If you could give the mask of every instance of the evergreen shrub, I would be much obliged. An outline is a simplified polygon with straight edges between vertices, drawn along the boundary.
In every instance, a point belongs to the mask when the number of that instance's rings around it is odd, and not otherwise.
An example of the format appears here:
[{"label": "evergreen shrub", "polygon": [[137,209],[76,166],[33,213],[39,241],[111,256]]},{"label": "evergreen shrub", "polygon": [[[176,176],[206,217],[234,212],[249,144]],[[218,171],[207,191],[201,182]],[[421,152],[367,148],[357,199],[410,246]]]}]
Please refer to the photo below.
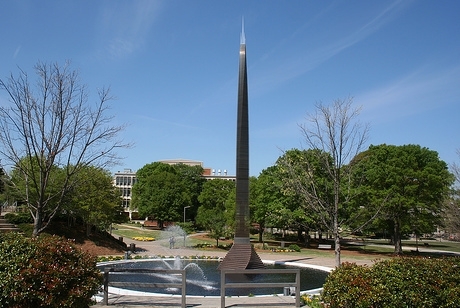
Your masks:
[{"label": "evergreen shrub", "polygon": [[301,251],[300,247],[296,244],[292,244],[288,246],[289,250],[293,250],[294,251],[299,252]]},{"label": "evergreen shrub", "polygon": [[30,213],[28,212],[19,212],[15,213],[6,213],[4,216],[7,221],[12,224],[16,224],[17,225],[27,223],[33,223],[33,219]]},{"label": "evergreen shrub", "polygon": [[425,258],[399,257],[378,262],[371,267],[357,265],[353,263],[343,263],[341,267],[334,270],[329,274],[323,287],[324,289],[322,296],[325,303],[328,303],[330,308],[366,308],[370,307],[377,308],[421,307],[428,308],[449,308],[460,307],[460,258],[456,257],[442,258]]},{"label": "evergreen shrub", "polygon": [[16,233],[9,233],[0,236],[0,307],[66,307],[79,308],[88,307],[93,303],[92,298],[101,288],[102,280],[102,275],[96,267],[96,259],[87,253],[80,250],[71,241],[55,236],[41,236],[37,238],[28,238]]}]

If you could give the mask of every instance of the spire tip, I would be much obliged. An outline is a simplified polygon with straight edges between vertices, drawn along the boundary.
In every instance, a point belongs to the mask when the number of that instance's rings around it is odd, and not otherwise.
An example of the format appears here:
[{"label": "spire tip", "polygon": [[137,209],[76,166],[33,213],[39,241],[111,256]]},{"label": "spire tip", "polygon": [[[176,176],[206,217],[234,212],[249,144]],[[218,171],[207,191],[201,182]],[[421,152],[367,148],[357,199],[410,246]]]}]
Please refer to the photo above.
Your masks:
[{"label": "spire tip", "polygon": [[241,37],[240,42],[241,44],[245,44],[245,40],[244,25],[244,17],[242,17],[242,26]]}]

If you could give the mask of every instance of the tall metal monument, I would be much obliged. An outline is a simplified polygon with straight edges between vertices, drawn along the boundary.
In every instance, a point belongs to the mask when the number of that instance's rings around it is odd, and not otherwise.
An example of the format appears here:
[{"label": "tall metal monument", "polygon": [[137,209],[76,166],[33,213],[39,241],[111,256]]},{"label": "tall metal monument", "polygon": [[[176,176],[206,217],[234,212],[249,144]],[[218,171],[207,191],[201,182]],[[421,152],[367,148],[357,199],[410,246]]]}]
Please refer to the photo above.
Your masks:
[{"label": "tall metal monument", "polygon": [[249,209],[249,135],[248,112],[248,92],[247,79],[246,56],[246,47],[244,30],[244,26],[241,35],[239,58],[238,101],[237,122],[237,139],[236,162],[236,229],[233,246],[219,265],[219,269],[255,269],[264,267],[263,263],[255,251],[250,242],[249,231],[250,216]]}]

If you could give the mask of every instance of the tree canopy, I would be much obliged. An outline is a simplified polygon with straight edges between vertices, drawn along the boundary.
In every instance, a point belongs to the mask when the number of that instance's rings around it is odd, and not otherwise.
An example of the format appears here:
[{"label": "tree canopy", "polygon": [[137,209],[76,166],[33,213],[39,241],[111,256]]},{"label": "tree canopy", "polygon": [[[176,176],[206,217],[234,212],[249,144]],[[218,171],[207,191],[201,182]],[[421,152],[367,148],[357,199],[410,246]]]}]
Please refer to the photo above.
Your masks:
[{"label": "tree canopy", "polygon": [[228,236],[228,224],[229,214],[226,205],[227,201],[232,193],[235,193],[235,182],[221,179],[215,179],[204,182],[202,190],[198,198],[200,204],[196,218],[196,223],[207,230],[210,230],[210,236],[217,240],[217,246],[220,237]]},{"label": "tree canopy", "polygon": [[137,209],[140,215],[146,217],[151,217],[158,220],[161,224],[165,221],[179,221],[181,220],[184,207],[191,207],[191,211],[196,211],[198,206],[198,196],[204,180],[201,175],[203,171],[202,166],[188,166],[183,164],[171,165],[159,162],[156,162],[146,165],[137,171],[136,175],[137,179],[133,187],[132,196],[132,208]]},{"label": "tree canopy", "polygon": [[366,198],[361,200],[373,206],[383,203],[383,207],[375,224],[381,224],[393,237],[396,254],[402,253],[401,235],[413,232],[417,234],[431,232],[440,222],[440,215],[443,210],[443,202],[448,195],[449,189],[453,182],[453,176],[448,170],[447,164],[439,158],[438,153],[418,145],[407,145],[399,146],[382,144],[377,146],[371,146],[357,158],[358,171],[364,176],[361,186]]},{"label": "tree canopy", "polygon": [[89,166],[82,169],[82,171],[78,174],[76,184],[72,189],[70,202],[65,207],[71,215],[81,218],[87,224],[87,233],[89,233],[92,226],[96,226],[100,230],[107,230],[113,222],[121,222],[125,220],[125,216],[122,215],[123,209],[120,200],[120,192],[117,188],[113,186],[111,173],[101,168]]}]

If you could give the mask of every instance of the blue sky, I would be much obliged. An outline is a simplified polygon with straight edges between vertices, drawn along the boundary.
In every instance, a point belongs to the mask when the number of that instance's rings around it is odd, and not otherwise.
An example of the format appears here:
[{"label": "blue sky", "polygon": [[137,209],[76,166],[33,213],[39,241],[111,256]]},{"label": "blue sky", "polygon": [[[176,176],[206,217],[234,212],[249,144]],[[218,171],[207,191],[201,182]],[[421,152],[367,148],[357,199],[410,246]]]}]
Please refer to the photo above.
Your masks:
[{"label": "blue sky", "polygon": [[[250,130],[250,174],[256,176],[264,169],[274,164],[284,150],[304,147],[299,125],[305,122],[306,115],[315,111],[315,103],[320,102],[327,105],[338,99],[353,97],[355,107],[363,106],[359,120],[370,125],[369,144],[418,144],[436,151],[447,164],[460,161],[456,152],[460,147],[459,129],[460,101],[460,0],[431,1],[309,1],[305,0],[277,1],[234,0],[230,1],[195,0],[131,1],[108,0],[52,1],[3,1],[0,13],[0,77],[5,78],[12,72],[16,74],[19,68],[31,73],[37,61],[64,63],[70,59],[73,68],[79,70],[81,79],[95,95],[97,88],[109,86],[116,99],[111,103],[115,124],[129,124],[121,137],[135,146],[119,153],[125,160],[111,171],[129,168],[136,170],[153,161],[181,158],[203,161],[205,167],[226,170],[235,175],[237,76],[241,21],[244,16],[248,63]],[[1,92],[0,104],[6,104],[6,94]]]}]

